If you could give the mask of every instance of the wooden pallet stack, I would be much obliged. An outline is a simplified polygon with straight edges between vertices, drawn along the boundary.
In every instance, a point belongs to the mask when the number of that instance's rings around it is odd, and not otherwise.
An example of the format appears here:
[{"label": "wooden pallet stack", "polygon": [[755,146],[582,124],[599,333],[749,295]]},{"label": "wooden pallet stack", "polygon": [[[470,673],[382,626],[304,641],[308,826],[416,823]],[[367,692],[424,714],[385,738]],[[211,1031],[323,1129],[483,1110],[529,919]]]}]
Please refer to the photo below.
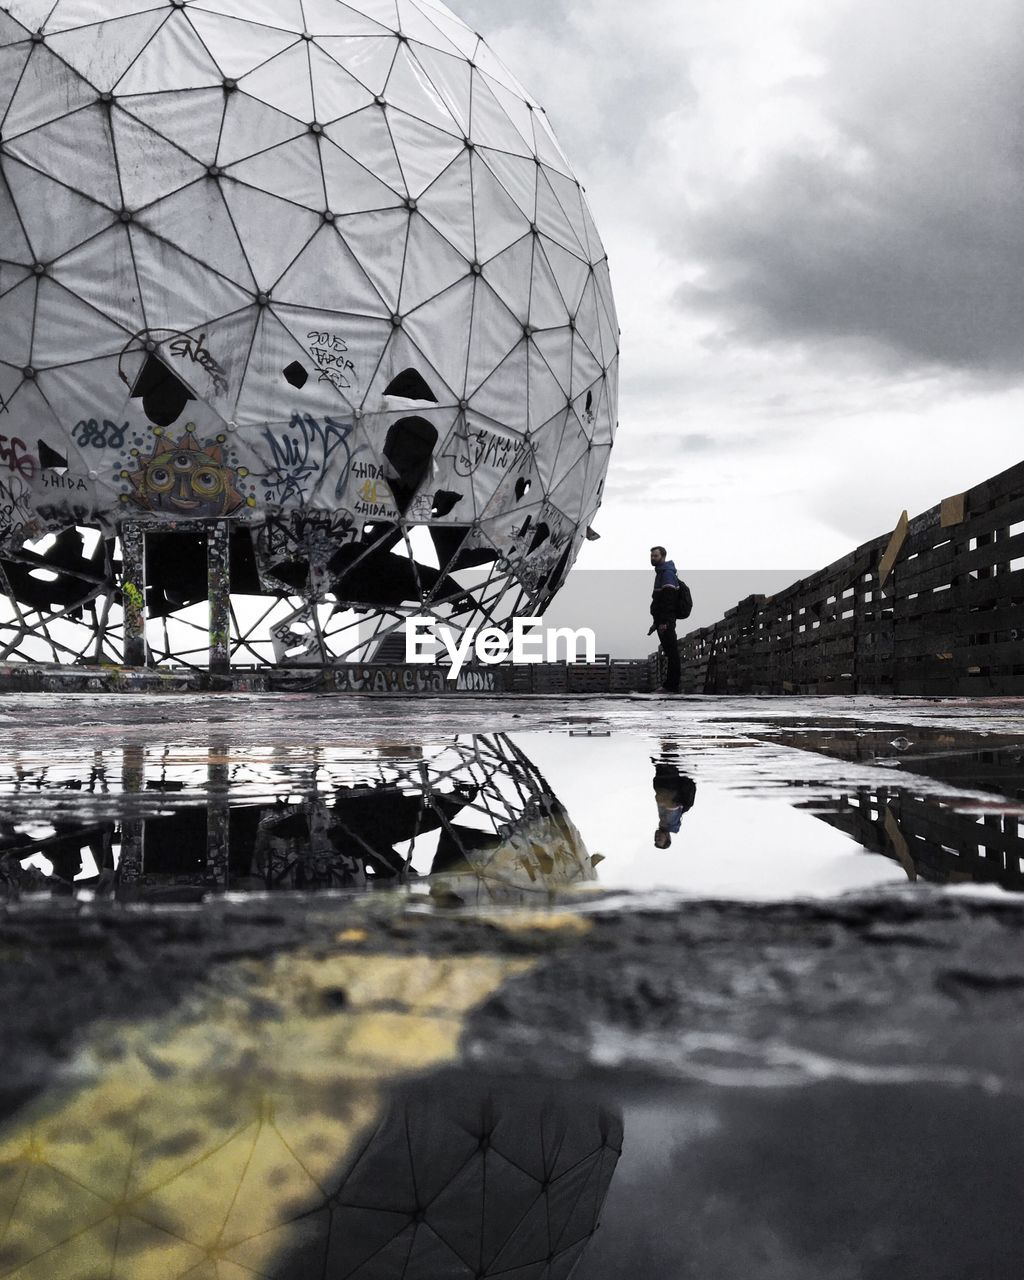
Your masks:
[{"label": "wooden pallet stack", "polygon": [[1024,693],[1024,467],[1024,462],[908,521],[905,513],[894,531],[871,540],[838,561],[771,597],[751,596],[726,613],[719,623],[687,634],[680,641],[683,692],[828,694],[839,693],[971,695]]}]

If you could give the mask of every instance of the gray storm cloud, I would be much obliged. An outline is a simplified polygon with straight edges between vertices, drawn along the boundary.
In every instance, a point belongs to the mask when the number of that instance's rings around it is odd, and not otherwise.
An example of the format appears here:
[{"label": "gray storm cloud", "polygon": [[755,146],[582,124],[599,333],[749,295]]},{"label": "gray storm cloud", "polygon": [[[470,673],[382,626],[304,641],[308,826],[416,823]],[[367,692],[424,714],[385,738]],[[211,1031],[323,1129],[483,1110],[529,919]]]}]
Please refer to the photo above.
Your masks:
[{"label": "gray storm cloud", "polygon": [[676,302],[685,309],[700,308],[724,322],[735,336],[750,342],[840,340],[887,365],[940,366],[1006,378],[1024,370],[1024,141],[1021,82],[1024,29],[1017,4],[999,0],[928,2],[905,0],[899,5],[851,4],[818,40],[825,72],[803,86],[828,128],[826,136],[776,154],[752,177],[719,183],[715,198],[687,221],[677,242],[702,276],[678,292]]}]

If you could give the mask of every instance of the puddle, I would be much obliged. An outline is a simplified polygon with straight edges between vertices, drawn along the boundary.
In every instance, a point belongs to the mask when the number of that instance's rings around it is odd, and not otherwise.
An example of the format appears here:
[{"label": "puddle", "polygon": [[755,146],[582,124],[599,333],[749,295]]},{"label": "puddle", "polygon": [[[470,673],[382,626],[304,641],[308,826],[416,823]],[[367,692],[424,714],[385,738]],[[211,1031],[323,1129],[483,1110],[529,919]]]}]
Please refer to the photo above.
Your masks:
[{"label": "puddle", "polygon": [[[492,1080],[453,1070],[400,1086],[387,1095],[367,1083],[294,1094],[220,1096],[194,1088],[179,1099],[130,1095],[85,1118],[75,1097],[0,1142],[0,1194],[9,1212],[0,1263],[19,1280],[58,1275],[206,1280],[305,1280],[326,1275],[366,1280],[568,1280],[618,1280],[635,1272],[681,1280],[851,1280],[855,1277],[1017,1280],[1021,1261],[1017,1197],[1023,1152],[1020,1099],[994,1098],[977,1089],[831,1083],[803,1089],[639,1089],[629,1083]],[[82,1128],[105,1122],[91,1146]]]},{"label": "puddle", "polygon": [[206,743],[11,749],[0,752],[0,890],[8,895],[50,893],[117,897],[126,901],[199,901],[210,893],[399,891],[440,907],[536,904],[582,894],[670,892],[689,896],[757,900],[829,895],[925,880],[942,884],[976,883],[1023,889],[1024,737],[977,742],[939,730],[765,723],[755,735],[741,729],[672,736],[613,731],[596,720],[586,736],[575,720],[556,731],[456,735],[431,741],[262,747],[210,738]]}]

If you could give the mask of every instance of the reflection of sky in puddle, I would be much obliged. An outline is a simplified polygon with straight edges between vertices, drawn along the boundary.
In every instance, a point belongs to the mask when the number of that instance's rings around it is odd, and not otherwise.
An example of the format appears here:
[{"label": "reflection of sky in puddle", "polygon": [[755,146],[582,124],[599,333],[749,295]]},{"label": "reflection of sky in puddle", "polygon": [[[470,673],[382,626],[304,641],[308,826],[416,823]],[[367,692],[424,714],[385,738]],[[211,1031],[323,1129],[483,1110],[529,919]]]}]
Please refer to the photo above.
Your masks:
[{"label": "reflection of sky in puddle", "polygon": [[684,751],[667,757],[696,782],[695,800],[667,849],[655,848],[654,837],[659,817],[654,794],[654,760],[666,755],[660,741],[623,737],[566,740],[543,734],[520,735],[517,742],[541,769],[573,818],[591,855],[604,855],[597,872],[602,887],[610,889],[665,889],[706,897],[765,899],[832,894],[907,881],[901,866],[868,853],[847,836],[780,798],[739,794],[720,783],[701,780],[701,759],[688,759]]}]

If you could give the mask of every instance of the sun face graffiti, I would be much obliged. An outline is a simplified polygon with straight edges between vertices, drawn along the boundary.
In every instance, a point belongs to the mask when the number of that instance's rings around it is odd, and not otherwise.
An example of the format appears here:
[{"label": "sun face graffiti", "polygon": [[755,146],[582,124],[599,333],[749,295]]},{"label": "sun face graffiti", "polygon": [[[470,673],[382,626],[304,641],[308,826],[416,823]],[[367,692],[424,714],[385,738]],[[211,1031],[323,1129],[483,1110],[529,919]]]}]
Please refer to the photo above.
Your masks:
[{"label": "sun face graffiti", "polygon": [[151,456],[144,458],[137,449],[131,452],[138,465],[136,471],[122,470],[119,477],[130,484],[130,491],[122,495],[122,502],[130,502],[144,510],[178,518],[217,518],[230,515],[242,507],[254,505],[254,499],[245,497],[236,485],[249,474],[244,468],[235,469],[226,464],[222,436],[213,441],[200,442],[196,438],[194,424],[189,424],[177,442],[157,429],[154,433],[157,437]]}]

